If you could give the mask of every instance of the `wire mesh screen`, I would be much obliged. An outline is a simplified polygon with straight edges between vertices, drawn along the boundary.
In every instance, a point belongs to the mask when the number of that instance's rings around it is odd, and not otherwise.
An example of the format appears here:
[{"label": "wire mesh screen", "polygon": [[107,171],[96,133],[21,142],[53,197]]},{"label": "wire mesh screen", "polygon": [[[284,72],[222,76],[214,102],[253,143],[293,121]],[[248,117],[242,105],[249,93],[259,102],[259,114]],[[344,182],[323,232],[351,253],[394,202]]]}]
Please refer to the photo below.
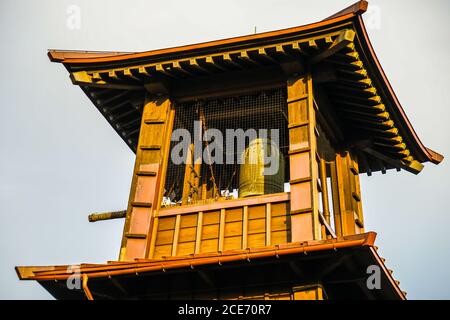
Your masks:
[{"label": "wire mesh screen", "polygon": [[[226,143],[227,130],[234,130],[241,129],[245,131],[253,129],[258,132],[262,129],[279,129],[279,148],[287,165],[288,144],[288,136],[286,88],[261,91],[239,96],[224,97],[207,100],[175,104],[175,115],[174,130],[182,128],[188,130],[192,138],[194,137],[194,121],[201,121],[202,134],[209,129],[217,129],[222,133],[224,149],[215,148],[214,152],[220,152],[225,163],[221,164],[215,163],[208,165],[203,161],[200,168],[200,184],[203,188],[203,195],[199,198],[204,200],[213,197],[211,192],[205,195],[205,186],[209,191],[214,183],[217,188],[216,197],[226,194],[236,198],[239,185],[239,172],[240,166],[237,161],[241,155],[236,148],[232,149],[225,147]],[[165,188],[165,198],[171,205],[180,204],[182,199],[186,164],[175,164],[169,159]],[[285,165],[285,181],[289,181],[289,166]],[[202,150],[208,149],[208,143],[203,141]],[[178,141],[172,141],[170,149],[172,151]],[[246,138],[246,148],[250,142]],[[234,161],[225,161],[233,157]]]}]

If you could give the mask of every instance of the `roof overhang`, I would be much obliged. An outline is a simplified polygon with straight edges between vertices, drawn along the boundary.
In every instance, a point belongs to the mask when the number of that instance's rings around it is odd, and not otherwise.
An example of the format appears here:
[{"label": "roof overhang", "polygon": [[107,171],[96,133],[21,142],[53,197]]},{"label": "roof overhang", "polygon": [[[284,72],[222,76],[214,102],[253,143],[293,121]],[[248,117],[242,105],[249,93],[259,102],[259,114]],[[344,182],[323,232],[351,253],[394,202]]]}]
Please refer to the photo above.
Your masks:
[{"label": "roof overhang", "polygon": [[[415,132],[396,96],[376,56],[367,34],[361,15],[367,10],[367,1],[361,1],[322,21],[298,27],[178,47],[134,53],[49,50],[50,60],[65,65],[74,84],[79,85],[93,103],[132,150],[136,151],[142,109],[147,96],[169,94],[175,102],[196,99],[206,99],[228,94],[239,95],[255,87],[268,88],[284,86],[290,73],[301,72],[302,68],[311,69],[318,91],[323,91],[333,118],[339,119],[336,131],[343,131],[334,139],[341,140],[343,136],[350,147],[355,148],[362,159],[360,166],[361,172],[384,171],[388,169],[403,169],[418,174],[423,167],[422,163],[429,161],[436,164],[442,161],[443,156],[425,147]],[[220,87],[219,92],[212,89]]]},{"label": "roof overhang", "polygon": [[[259,282],[263,276],[267,285],[274,284],[281,286],[285,284],[307,285],[313,283],[318,283],[324,287],[329,299],[405,299],[405,293],[400,290],[398,283],[384,264],[383,259],[378,256],[374,242],[376,233],[369,233],[322,241],[311,241],[236,251],[226,251],[222,253],[200,254],[181,257],[171,257],[155,260],[138,260],[131,262],[110,262],[106,264],[83,264],[76,266],[16,267],[20,280],[36,280],[57,299],[85,299],[87,295],[95,299],[122,299],[150,298],[161,299],[179,297],[180,293],[194,298],[222,290],[225,282],[228,289],[254,286],[251,281]],[[367,271],[369,266],[376,266],[380,272],[380,290],[370,290],[366,285],[369,275]],[[75,270],[83,281],[83,288],[71,290],[67,286],[67,280],[73,279]],[[183,279],[178,282],[173,279]]]}]

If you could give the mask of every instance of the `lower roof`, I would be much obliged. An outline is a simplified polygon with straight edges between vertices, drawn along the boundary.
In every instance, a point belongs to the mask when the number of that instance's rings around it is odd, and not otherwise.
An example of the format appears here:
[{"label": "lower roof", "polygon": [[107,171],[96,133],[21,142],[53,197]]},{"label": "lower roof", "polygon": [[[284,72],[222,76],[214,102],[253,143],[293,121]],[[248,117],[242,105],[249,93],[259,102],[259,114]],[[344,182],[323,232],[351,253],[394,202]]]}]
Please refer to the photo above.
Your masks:
[{"label": "lower roof", "polygon": [[[405,299],[405,294],[400,290],[399,285],[378,255],[374,244],[376,233],[369,233],[321,241],[310,241],[219,253],[209,253],[179,257],[168,257],[164,259],[142,259],[126,262],[111,261],[105,264],[82,264],[75,266],[15,267],[20,280],[36,280],[57,299],[84,299],[88,296],[94,299],[172,299],[227,298],[221,295],[225,291],[235,297],[238,290],[245,297],[247,292],[255,292],[256,288],[267,293],[274,289],[318,283],[323,286],[330,299],[352,298],[357,299]],[[368,277],[367,270],[368,266],[376,266],[380,269],[381,290],[368,290],[366,283]],[[69,290],[65,282],[74,275],[75,269],[86,282],[80,290]]]}]

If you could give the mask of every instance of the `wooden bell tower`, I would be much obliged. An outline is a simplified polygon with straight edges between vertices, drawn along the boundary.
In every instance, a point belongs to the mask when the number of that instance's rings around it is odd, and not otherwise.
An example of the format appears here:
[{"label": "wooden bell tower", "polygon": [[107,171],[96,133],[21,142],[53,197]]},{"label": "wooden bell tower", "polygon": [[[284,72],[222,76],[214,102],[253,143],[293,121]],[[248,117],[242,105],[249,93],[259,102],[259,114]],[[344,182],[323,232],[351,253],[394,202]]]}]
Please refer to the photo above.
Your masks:
[{"label": "wooden bell tower", "polygon": [[[84,285],[82,290],[66,290],[55,282],[70,277],[66,266],[34,267],[16,267],[20,278],[38,281],[57,298],[204,299],[402,299],[406,297],[374,247],[375,233],[365,231],[359,175],[397,169],[419,174],[425,162],[439,163],[444,158],[421,143],[405,115],[378,61],[368,38],[361,15],[367,10],[367,2],[361,1],[324,20],[304,26],[187,46],[131,54],[49,51],[50,60],[64,64],[74,84],[80,86],[111,125],[136,154],[128,206],[125,211],[90,216],[91,221],[125,217],[119,260],[101,265],[80,265]],[[278,171],[271,177],[262,176],[264,166],[251,168],[237,159],[258,158],[259,153],[275,140]],[[186,142],[181,165],[173,160],[179,153],[176,135],[180,132],[194,139]],[[375,290],[366,284],[371,268],[379,269],[380,287]],[[242,150],[224,148],[239,135],[245,136]],[[261,132],[270,132],[270,138],[257,136]],[[211,158],[228,161],[211,162]]]}]

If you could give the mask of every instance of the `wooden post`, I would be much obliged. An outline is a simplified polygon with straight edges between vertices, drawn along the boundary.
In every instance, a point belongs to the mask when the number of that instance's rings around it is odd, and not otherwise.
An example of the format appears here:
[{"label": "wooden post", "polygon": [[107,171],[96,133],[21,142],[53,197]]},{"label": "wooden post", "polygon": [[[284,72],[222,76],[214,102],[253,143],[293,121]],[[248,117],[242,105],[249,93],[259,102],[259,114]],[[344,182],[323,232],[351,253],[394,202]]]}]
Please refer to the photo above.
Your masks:
[{"label": "wooden post", "polygon": [[159,209],[163,194],[163,188],[165,180],[165,172],[167,167],[170,144],[170,138],[174,116],[174,111],[168,98],[164,97],[156,99],[147,99],[143,109],[140,132],[132,181],[121,247],[119,260],[124,261],[133,260],[137,258],[146,258],[150,250],[151,234],[154,218]]},{"label": "wooden post", "polygon": [[292,242],[319,239],[321,234],[318,211],[318,206],[319,202],[317,189],[318,169],[316,158],[316,149],[317,151],[315,128],[315,112],[313,100],[312,83],[311,75],[309,73],[302,76],[294,76],[288,79],[287,88],[289,143],[290,181],[291,203],[291,226]]}]

